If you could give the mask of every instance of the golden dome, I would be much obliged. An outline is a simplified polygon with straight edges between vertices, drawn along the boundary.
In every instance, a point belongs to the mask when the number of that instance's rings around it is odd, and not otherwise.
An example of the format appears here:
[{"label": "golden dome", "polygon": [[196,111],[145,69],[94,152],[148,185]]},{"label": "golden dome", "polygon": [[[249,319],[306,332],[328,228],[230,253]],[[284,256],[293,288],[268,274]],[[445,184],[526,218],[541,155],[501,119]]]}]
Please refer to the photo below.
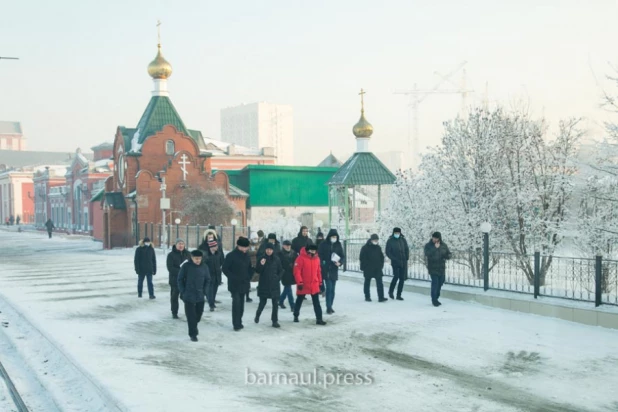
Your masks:
[{"label": "golden dome", "polygon": [[361,116],[358,122],[354,125],[353,130],[353,134],[358,138],[370,138],[373,133],[373,127],[365,118],[364,114],[364,110],[361,110]]},{"label": "golden dome", "polygon": [[148,65],[148,74],[154,79],[166,79],[170,77],[172,73],[172,67],[170,63],[162,56],[161,51],[161,47],[159,43],[157,55],[153,61]]}]

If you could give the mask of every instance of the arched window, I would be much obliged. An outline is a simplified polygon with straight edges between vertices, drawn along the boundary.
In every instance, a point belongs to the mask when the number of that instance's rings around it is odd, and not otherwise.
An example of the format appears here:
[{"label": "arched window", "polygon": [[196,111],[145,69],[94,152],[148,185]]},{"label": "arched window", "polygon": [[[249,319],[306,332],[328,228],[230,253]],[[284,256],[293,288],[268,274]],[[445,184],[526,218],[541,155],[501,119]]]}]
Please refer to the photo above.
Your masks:
[{"label": "arched window", "polygon": [[167,141],[166,142],[166,155],[170,155],[168,156],[174,155],[175,151],[175,144],[173,140],[169,140]]}]

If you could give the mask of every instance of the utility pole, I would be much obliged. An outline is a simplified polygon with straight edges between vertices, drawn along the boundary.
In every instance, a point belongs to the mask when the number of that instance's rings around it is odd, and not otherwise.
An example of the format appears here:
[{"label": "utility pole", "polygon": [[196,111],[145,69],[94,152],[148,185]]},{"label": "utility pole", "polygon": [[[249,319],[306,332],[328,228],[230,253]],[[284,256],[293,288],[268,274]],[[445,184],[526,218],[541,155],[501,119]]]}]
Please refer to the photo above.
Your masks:
[{"label": "utility pole", "polygon": [[170,199],[166,197],[166,188],[165,177],[161,177],[161,182],[160,191],[162,192],[162,196],[160,202],[160,208],[162,212],[161,240],[161,248],[165,254],[166,251],[167,238],[166,221],[166,210],[170,209]]}]

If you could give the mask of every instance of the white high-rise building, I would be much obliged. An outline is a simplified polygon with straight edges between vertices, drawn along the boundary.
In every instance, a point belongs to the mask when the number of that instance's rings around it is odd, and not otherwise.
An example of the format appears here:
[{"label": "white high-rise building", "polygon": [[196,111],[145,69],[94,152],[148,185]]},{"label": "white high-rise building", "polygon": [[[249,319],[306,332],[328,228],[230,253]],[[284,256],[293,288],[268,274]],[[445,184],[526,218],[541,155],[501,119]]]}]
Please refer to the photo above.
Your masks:
[{"label": "white high-rise building", "polygon": [[293,108],[289,105],[281,105],[265,102],[254,103],[221,109],[221,141],[256,149],[267,147],[273,147],[278,165],[294,165],[294,141],[293,118]]}]

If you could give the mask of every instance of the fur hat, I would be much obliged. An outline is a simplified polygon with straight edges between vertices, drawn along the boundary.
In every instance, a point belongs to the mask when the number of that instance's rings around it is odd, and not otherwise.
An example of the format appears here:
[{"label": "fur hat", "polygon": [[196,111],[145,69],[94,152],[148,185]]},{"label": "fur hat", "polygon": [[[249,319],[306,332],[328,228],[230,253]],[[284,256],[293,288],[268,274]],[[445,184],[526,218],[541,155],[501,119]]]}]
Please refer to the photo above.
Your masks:
[{"label": "fur hat", "polygon": [[271,243],[267,243],[265,246],[265,250],[271,249],[274,250],[274,245]]},{"label": "fur hat", "polygon": [[305,247],[305,249],[308,251],[313,250],[317,251],[318,248],[317,245],[313,244],[310,244]]},{"label": "fur hat", "polygon": [[402,228],[396,227],[393,229],[393,233],[400,233],[402,232],[401,229]]},{"label": "fur hat", "polygon": [[372,234],[370,238],[370,240],[379,240],[379,236],[376,234]]},{"label": "fur hat", "polygon": [[203,257],[203,252],[201,250],[197,249],[191,251],[191,256],[196,257]]},{"label": "fur hat", "polygon": [[441,233],[436,231],[432,234],[432,238],[435,238],[440,240],[441,242],[442,238]]},{"label": "fur hat", "polygon": [[277,240],[276,239],[276,234],[274,233],[269,233],[268,236],[269,241],[271,239]]},{"label": "fur hat", "polygon": [[146,237],[143,239],[144,244],[145,243],[150,242],[150,238]]},{"label": "fur hat", "polygon": [[209,241],[208,244],[209,248],[213,248],[218,246],[218,242],[216,241]]},{"label": "fur hat", "polygon": [[238,238],[237,243],[236,241],[237,246],[244,247],[249,247],[250,245],[250,241],[246,237],[242,237],[242,236]]}]

